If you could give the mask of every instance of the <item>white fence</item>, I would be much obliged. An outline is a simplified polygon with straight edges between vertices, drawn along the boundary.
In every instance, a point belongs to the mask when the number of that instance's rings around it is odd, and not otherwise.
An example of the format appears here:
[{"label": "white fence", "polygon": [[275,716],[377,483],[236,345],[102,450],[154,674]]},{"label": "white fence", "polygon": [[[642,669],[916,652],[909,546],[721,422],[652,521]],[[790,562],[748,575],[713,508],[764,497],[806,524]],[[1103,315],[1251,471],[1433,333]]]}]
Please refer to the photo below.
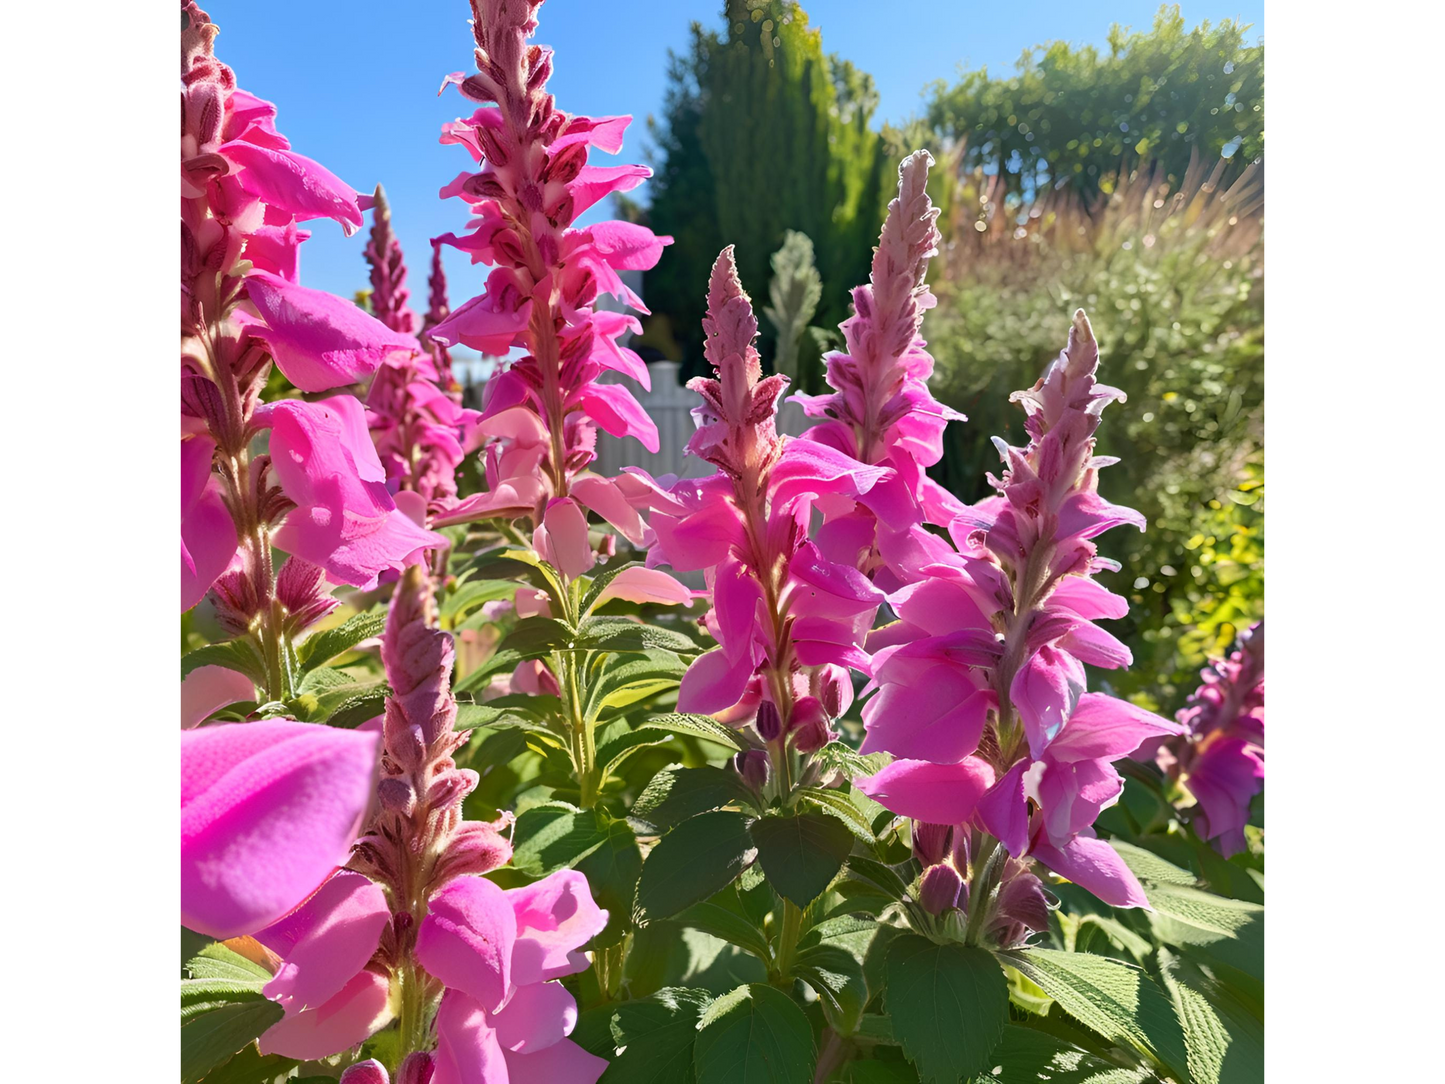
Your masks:
[{"label": "white fence", "polygon": [[[652,454],[633,438],[618,438],[598,431],[597,458],[591,469],[605,476],[615,476],[623,467],[634,466],[643,468],[655,477],[667,474],[695,477],[712,473],[715,468],[706,462],[684,454],[687,443],[696,427],[690,411],[700,403],[699,397],[679,382],[680,362],[659,361],[649,364],[652,391],[643,390],[635,381],[615,373],[605,373],[602,381],[626,385],[658,428],[660,450]],[[779,408],[778,431],[797,436],[812,423],[798,404],[785,402]],[[473,385],[467,388],[469,405],[478,405],[481,386]]]}]

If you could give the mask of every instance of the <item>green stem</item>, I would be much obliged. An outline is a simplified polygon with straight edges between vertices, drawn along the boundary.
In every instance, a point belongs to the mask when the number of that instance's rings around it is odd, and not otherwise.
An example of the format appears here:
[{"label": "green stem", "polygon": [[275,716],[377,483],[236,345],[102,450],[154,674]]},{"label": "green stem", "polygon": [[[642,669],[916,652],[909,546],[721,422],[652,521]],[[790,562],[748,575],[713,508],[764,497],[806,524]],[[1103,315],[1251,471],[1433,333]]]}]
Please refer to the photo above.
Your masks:
[{"label": "green stem", "polygon": [[786,985],[791,979],[791,970],[802,924],[802,911],[796,904],[785,898],[781,898],[782,912],[780,918],[778,944],[775,956],[775,973],[777,985]]},{"label": "green stem", "polygon": [[973,875],[970,882],[965,943],[971,945],[977,944],[983,928],[983,922],[989,910],[989,903],[998,869],[1007,855],[993,836],[985,834],[973,863]]},{"label": "green stem", "polygon": [[406,962],[399,970],[401,996],[400,1001],[398,1037],[399,1041],[398,1066],[413,1051],[424,1049],[426,1042],[426,1018],[428,1003],[423,976],[414,963]]}]

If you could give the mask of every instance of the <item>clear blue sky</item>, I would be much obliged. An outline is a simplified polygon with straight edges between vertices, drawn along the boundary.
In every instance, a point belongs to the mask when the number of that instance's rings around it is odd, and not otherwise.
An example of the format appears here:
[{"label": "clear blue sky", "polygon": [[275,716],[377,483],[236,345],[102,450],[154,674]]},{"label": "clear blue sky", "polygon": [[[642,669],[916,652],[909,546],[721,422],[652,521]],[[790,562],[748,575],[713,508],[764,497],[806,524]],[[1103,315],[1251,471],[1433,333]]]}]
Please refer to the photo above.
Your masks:
[{"label": "clear blue sky", "polygon": [[[437,144],[439,125],[475,108],[452,88],[439,99],[435,92],[447,72],[473,69],[467,0],[349,0],[202,0],[221,32],[216,52],[236,70],[241,87],[278,104],[278,125],[298,152],[314,158],[362,192],[383,183],[393,208],[393,221],[408,258],[414,306],[424,311],[429,237],[465,227],[465,203],[437,198],[437,190],[472,163],[463,148]],[[961,66],[1009,72],[1025,48],[1052,39],[1103,45],[1111,23],[1147,29],[1160,4],[1155,0],[1032,0],[1021,5],[978,0],[803,0],[812,25],[822,28],[824,50],[846,57],[875,78],[881,99],[876,121],[899,121],[921,109],[922,91],[932,80],[953,78]],[[646,118],[662,108],[668,50],[685,51],[692,20],[720,28],[721,0],[550,0],[542,6],[536,40],[556,50],[555,74],[550,84],[560,108],[573,113],[635,116],[619,161],[645,161]],[[334,223],[322,220],[302,250],[302,282],[346,296],[366,284],[362,233],[346,240]],[[1182,12],[1190,24],[1233,17],[1252,24],[1251,39],[1263,34],[1263,0],[1182,0]],[[485,274],[448,248],[446,262],[454,306],[478,291]]]}]

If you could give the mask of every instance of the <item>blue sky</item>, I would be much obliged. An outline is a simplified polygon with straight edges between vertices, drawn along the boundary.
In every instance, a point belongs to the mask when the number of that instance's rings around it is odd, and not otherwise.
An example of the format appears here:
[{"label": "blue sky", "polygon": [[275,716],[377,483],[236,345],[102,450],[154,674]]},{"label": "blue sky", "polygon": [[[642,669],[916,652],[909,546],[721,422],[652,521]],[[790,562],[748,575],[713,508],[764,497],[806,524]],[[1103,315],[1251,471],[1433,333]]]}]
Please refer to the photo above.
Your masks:
[{"label": "blue sky", "polygon": [[[438,99],[436,91],[446,73],[473,68],[466,0],[349,0],[212,0],[204,5],[221,30],[216,52],[236,71],[241,86],[278,104],[278,125],[298,152],[314,158],[362,192],[383,183],[393,208],[393,222],[407,255],[414,305],[424,310],[429,237],[465,227],[465,203],[437,198],[437,190],[472,163],[462,148],[437,144],[439,125],[475,108],[452,89]],[[812,24],[822,29],[824,50],[839,54],[873,75],[881,95],[876,120],[899,121],[921,109],[922,91],[932,80],[953,78],[961,66],[1009,72],[1024,49],[1050,39],[1102,45],[1112,22],[1146,29],[1159,5],[1157,0],[1036,0],[1017,6],[988,0],[804,0]],[[561,109],[575,113],[635,116],[620,161],[645,161],[646,117],[661,110],[668,50],[685,50],[692,20],[720,28],[722,0],[547,0],[536,39],[557,51],[551,88]],[[347,240],[334,223],[320,220],[302,251],[302,281],[347,297],[366,284],[362,233]],[[1229,17],[1252,23],[1251,38],[1263,35],[1263,0],[1182,0],[1182,12],[1190,24]],[[449,249],[446,258],[453,306],[478,291],[485,274]]]}]

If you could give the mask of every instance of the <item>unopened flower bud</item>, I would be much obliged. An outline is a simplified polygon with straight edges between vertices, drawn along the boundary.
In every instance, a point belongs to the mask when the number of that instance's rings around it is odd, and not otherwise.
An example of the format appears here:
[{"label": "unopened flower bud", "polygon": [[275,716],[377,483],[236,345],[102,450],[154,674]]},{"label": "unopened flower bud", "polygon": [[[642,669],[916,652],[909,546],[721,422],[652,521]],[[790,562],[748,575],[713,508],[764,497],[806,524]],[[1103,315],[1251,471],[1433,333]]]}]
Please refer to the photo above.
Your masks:
[{"label": "unopened flower bud", "polygon": [[835,664],[829,664],[823,668],[819,682],[819,698],[828,716],[835,719],[843,715],[853,701],[853,686],[847,670]]},{"label": "unopened flower bud", "polygon": [[770,775],[770,760],[766,752],[759,750],[748,750],[737,754],[733,759],[733,766],[750,788],[756,792],[760,792],[766,784]]},{"label": "unopened flower bud", "polygon": [[836,736],[828,726],[828,716],[820,700],[811,696],[805,696],[795,702],[789,722],[789,728],[795,747],[800,753],[811,753],[821,748]]},{"label": "unopened flower bud", "polygon": [[759,735],[766,743],[776,740],[782,733],[782,721],[776,705],[769,700],[764,699],[759,704],[755,725]]},{"label": "unopened flower bud", "polygon": [[918,902],[929,914],[937,916],[957,906],[964,887],[962,879],[957,871],[951,865],[939,864],[926,869],[920,885]]},{"label": "unopened flower bud", "polygon": [[462,802],[468,794],[475,789],[479,782],[479,777],[476,772],[468,769],[455,769],[444,774],[429,787],[427,793],[427,802],[432,808],[440,810],[448,809]]},{"label": "unopened flower bud", "polygon": [[339,1084],[389,1084],[389,1076],[384,1066],[378,1061],[374,1059],[369,1060],[352,1065],[341,1075]]},{"label": "unopened flower bud", "polygon": [[912,842],[913,854],[925,868],[941,863],[948,857],[953,837],[953,826],[914,820],[912,824]]},{"label": "unopened flower bud", "polygon": [[423,1051],[414,1051],[403,1061],[398,1074],[398,1084],[428,1084],[432,1081],[435,1070],[434,1060],[431,1053]]},{"label": "unopened flower bud", "polygon": [[381,780],[378,785],[378,796],[381,806],[388,811],[405,816],[410,815],[415,806],[416,794],[411,784],[403,777],[389,777]]}]

